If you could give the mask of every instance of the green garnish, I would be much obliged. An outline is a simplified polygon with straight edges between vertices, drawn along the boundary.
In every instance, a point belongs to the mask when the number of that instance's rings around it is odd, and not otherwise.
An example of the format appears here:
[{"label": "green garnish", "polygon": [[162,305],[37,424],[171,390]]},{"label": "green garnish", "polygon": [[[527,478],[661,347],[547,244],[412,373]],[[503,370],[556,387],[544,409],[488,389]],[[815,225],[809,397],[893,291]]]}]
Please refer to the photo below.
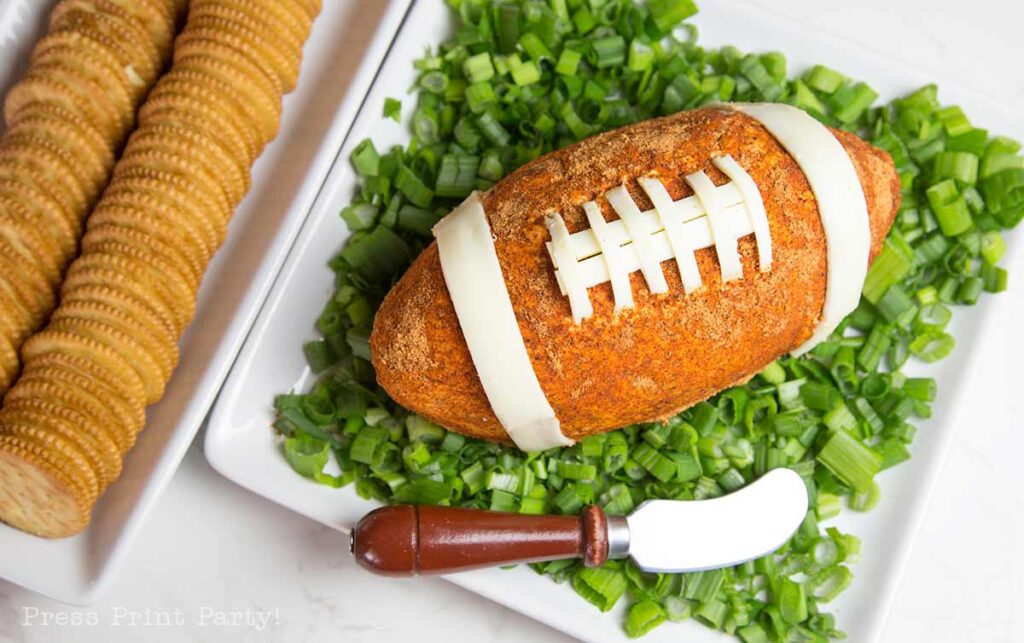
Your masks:
[{"label": "green garnish", "polygon": [[[690,0],[583,2],[579,0],[449,0],[460,21],[455,35],[415,64],[419,73],[410,144],[379,152],[369,140],[358,144],[350,158],[363,186],[341,215],[353,232],[332,264],[338,288],[317,322],[323,337],[304,349],[319,383],[307,394],[278,396],[276,429],[285,436],[284,454],[298,473],[333,486],[353,483],[359,496],[393,502],[428,503],[527,513],[573,513],[594,502],[612,513],[625,514],[647,498],[705,499],[733,491],[775,467],[789,467],[803,475],[812,507],[796,535],[774,554],[733,568],[686,574],[646,574],[627,561],[613,561],[596,570],[568,560],[532,565],[533,569],[569,586],[603,612],[628,597],[624,629],[638,637],[665,621],[695,620],[749,642],[841,639],[834,618],[821,610],[851,583],[861,544],[855,536],[819,526],[847,507],[866,512],[881,499],[878,473],[908,460],[918,418],[928,418],[937,393],[934,379],[905,377],[899,370],[912,355],[927,363],[947,357],[956,344],[946,329],[955,308],[1006,288],[1007,274],[998,264],[1007,249],[1001,230],[1015,227],[1024,215],[1024,164],[1018,143],[974,127],[960,108],[941,106],[933,85],[879,107],[872,87],[821,65],[789,78],[784,56],[698,47],[693,29],[683,21],[697,10]],[[831,338],[800,359],[781,358],[741,387],[726,391],[662,424],[643,424],[589,437],[572,447],[533,454],[451,433],[396,406],[374,382],[368,340],[374,312],[387,291],[431,239],[430,227],[473,189],[483,190],[532,158],[592,134],[644,119],[721,100],[790,102],[828,124],[855,131],[893,155],[903,186],[902,208],[877,260],[868,273],[860,306]],[[384,116],[398,118],[402,104],[389,98]],[[333,456],[341,475],[323,473]]]},{"label": "green garnish", "polygon": [[383,110],[383,114],[384,118],[391,118],[396,122],[400,122],[402,105],[401,101],[394,98],[389,97],[385,99]]}]

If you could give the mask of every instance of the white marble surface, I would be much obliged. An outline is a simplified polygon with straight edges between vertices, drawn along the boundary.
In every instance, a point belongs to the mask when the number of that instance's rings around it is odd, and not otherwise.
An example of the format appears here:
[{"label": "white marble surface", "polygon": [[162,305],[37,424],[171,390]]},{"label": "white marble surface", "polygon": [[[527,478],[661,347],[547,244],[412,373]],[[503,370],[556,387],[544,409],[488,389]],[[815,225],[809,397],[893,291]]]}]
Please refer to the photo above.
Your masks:
[{"label": "white marble surface", "polygon": [[[219,477],[206,465],[197,440],[129,555],[121,575],[103,601],[89,608],[70,608],[0,581],[0,641],[52,642],[217,641],[390,641],[405,637],[421,640],[560,641],[566,636],[436,579],[405,581],[381,580],[355,568],[346,555],[346,542],[339,535],[254,496]],[[1021,352],[1020,329],[1024,324],[1024,289],[1017,287],[1008,295],[1018,300],[997,323],[972,391],[978,413],[959,432],[890,617],[884,641],[1003,642],[1019,641],[1024,622],[1019,600],[1024,593],[1024,565],[1016,561],[1016,545],[1024,540],[1024,470],[1018,463],[1024,444],[1024,406],[1016,374]],[[765,7],[942,76],[950,77],[1024,111],[1024,75],[1018,71],[1024,48],[1018,36],[1024,10],[1004,0],[976,0],[968,4],[951,0],[860,0],[856,3],[813,0],[752,0]]]}]

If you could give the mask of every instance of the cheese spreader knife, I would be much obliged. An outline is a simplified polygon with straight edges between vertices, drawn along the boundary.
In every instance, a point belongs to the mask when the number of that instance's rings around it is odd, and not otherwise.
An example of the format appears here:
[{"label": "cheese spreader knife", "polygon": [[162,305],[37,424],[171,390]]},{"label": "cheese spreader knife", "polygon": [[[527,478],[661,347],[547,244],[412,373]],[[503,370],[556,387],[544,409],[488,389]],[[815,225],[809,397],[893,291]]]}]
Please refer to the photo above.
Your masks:
[{"label": "cheese spreader knife", "polygon": [[740,491],[714,499],[694,501],[650,500],[643,503],[628,516],[608,516],[596,505],[587,506],[579,516],[528,515],[446,507],[401,505],[384,507],[367,514],[353,529],[350,546],[358,564],[375,573],[393,576],[452,573],[485,567],[581,557],[586,566],[595,567],[610,559],[631,557],[640,569],[651,572],[688,572],[731,566],[766,555],[784,544],[804,520],[809,503],[803,478],[790,469],[774,469]]}]

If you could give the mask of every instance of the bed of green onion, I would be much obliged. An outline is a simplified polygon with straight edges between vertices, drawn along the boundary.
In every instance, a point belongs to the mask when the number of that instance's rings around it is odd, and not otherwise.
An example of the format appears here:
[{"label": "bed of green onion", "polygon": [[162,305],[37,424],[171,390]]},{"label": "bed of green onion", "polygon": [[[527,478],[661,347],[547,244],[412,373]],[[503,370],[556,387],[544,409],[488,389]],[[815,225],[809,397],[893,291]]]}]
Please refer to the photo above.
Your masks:
[{"label": "bed of green onion", "polygon": [[[638,637],[664,622],[692,619],[747,641],[822,641],[843,637],[826,606],[850,584],[861,544],[857,537],[823,525],[845,508],[867,512],[880,499],[876,474],[910,459],[916,418],[927,418],[936,395],[934,379],[905,377],[899,370],[910,357],[933,363],[952,352],[955,340],[946,330],[955,306],[974,304],[983,293],[1005,290],[1007,273],[997,265],[1007,248],[1002,234],[1024,217],[1024,165],[1017,143],[974,127],[958,107],[940,105],[934,85],[882,106],[871,86],[820,65],[793,77],[781,53],[748,54],[733,48],[703,49],[686,19],[697,10],[690,0],[448,0],[459,23],[454,36],[415,63],[419,73],[409,145],[381,151],[365,140],[351,154],[362,188],[341,215],[353,233],[333,262],[338,288],[317,322],[323,338],[305,346],[309,364],[321,377],[310,393],[278,396],[276,429],[283,435],[283,454],[298,473],[330,486],[350,485],[363,497],[398,503],[433,503],[528,513],[574,513],[590,502],[622,515],[647,498],[701,499],[732,492],[774,467],[790,467],[804,476],[813,506],[795,537],[775,554],[734,568],[690,574],[646,574],[624,561],[589,570],[572,560],[533,565],[534,570],[570,587],[601,611],[627,600],[624,627],[629,636]],[[641,424],[586,439],[574,447],[534,454],[453,434],[395,405],[374,382],[367,339],[380,299],[430,240],[430,227],[472,190],[484,189],[532,158],[603,130],[716,101],[789,101],[833,126],[854,130],[892,153],[903,184],[903,206],[881,254],[868,272],[861,305],[832,337],[803,359],[779,359],[744,386],[728,390],[662,424]],[[402,104],[389,98],[383,115],[397,118]]]}]

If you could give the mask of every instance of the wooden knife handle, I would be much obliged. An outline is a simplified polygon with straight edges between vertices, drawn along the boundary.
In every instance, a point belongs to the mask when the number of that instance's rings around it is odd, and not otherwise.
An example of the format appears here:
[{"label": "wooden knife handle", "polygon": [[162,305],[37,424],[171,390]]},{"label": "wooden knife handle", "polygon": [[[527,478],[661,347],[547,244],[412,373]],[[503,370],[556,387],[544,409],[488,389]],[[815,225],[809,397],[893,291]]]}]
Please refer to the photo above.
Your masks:
[{"label": "wooden knife handle", "polygon": [[587,506],[580,516],[527,515],[425,505],[384,507],[367,514],[356,526],[352,535],[352,550],[356,560],[362,567],[379,574],[397,576],[450,573],[486,567],[581,557],[586,566],[598,566],[608,558],[608,521],[600,506]]}]

